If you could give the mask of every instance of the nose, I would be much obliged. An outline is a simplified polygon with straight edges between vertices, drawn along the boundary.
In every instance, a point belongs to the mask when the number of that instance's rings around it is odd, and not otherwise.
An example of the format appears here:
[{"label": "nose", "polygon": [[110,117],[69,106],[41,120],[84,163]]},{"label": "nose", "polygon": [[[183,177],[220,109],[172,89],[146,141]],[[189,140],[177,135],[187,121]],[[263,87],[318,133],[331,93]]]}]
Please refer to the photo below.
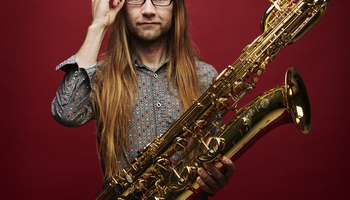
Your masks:
[{"label": "nose", "polygon": [[142,12],[140,12],[144,15],[145,15],[149,16],[154,15],[156,14],[155,7],[153,4],[151,0],[146,0],[142,6]]}]

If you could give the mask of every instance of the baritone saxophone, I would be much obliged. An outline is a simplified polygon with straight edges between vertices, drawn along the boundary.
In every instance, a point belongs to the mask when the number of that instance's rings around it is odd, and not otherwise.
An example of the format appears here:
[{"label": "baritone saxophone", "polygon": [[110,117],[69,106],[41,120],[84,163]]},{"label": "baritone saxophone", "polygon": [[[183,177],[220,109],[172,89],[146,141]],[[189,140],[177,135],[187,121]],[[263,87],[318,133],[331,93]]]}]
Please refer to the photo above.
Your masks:
[{"label": "baritone saxophone", "polygon": [[[265,72],[267,64],[272,61],[281,49],[297,41],[317,23],[325,13],[328,8],[329,0],[270,0],[271,4],[263,16],[261,23],[262,34],[243,50],[239,58],[219,75],[217,79],[208,89],[162,136],[157,138],[143,149],[141,153],[124,169],[118,174],[113,177],[108,186],[103,189],[94,199],[110,200],[115,199],[152,199],[156,200],[177,199],[193,199],[201,193],[201,189],[196,181],[198,168],[203,166],[203,162],[212,162],[217,168],[222,169],[221,158],[224,155],[235,161],[252,145],[266,133],[281,124],[293,122],[302,133],[306,134],[310,131],[311,123],[311,110],[306,88],[301,76],[295,68],[291,67],[286,71],[286,80],[284,85],[280,85],[258,96],[247,105],[239,109],[236,104],[243,96],[254,88],[260,75]],[[227,113],[234,113],[233,117],[224,125],[219,124]],[[169,159],[177,152],[182,152],[182,156],[174,162]]]}]

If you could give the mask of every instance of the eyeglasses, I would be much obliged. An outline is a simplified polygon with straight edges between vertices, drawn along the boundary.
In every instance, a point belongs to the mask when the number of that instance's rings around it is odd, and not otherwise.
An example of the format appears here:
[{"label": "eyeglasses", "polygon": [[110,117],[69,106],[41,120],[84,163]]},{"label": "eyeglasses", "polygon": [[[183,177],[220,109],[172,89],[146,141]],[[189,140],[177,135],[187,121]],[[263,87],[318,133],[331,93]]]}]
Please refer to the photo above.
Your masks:
[{"label": "eyeglasses", "polygon": [[[169,6],[173,0],[151,0],[152,4],[156,6]],[[140,5],[144,4],[146,0],[126,0],[126,3],[132,5]]]}]

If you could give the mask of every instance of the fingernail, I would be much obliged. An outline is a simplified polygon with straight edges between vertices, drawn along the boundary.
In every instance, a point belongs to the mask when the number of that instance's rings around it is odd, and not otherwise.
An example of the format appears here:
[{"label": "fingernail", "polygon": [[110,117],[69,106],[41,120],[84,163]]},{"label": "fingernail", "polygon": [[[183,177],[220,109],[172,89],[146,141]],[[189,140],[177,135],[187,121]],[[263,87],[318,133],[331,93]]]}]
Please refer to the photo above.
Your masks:
[{"label": "fingernail", "polygon": [[201,183],[202,181],[200,177],[198,177],[197,180],[198,183]]},{"label": "fingernail", "polygon": [[203,172],[203,168],[199,168],[198,171],[199,174],[202,174]]},{"label": "fingernail", "polygon": [[229,159],[225,157],[223,159],[223,163],[227,165],[229,164]]}]

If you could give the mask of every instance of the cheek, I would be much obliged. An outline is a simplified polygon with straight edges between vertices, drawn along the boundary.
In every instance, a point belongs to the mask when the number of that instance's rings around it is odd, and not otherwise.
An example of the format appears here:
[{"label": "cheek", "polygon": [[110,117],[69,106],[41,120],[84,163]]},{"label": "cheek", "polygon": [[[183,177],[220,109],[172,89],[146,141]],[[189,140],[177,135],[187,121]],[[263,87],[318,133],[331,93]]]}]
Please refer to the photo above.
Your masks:
[{"label": "cheek", "polygon": [[161,12],[160,15],[164,20],[171,20],[173,15],[173,8],[174,7],[170,6],[165,8],[167,9],[163,11],[165,12]]},{"label": "cheek", "polygon": [[125,8],[125,13],[126,19],[128,22],[132,22],[136,21],[137,17],[135,10],[131,9],[127,6]]},{"label": "cheek", "polygon": [[172,12],[163,12],[165,13],[161,13],[160,15],[163,20],[169,22],[167,23],[171,23],[173,16]]}]

